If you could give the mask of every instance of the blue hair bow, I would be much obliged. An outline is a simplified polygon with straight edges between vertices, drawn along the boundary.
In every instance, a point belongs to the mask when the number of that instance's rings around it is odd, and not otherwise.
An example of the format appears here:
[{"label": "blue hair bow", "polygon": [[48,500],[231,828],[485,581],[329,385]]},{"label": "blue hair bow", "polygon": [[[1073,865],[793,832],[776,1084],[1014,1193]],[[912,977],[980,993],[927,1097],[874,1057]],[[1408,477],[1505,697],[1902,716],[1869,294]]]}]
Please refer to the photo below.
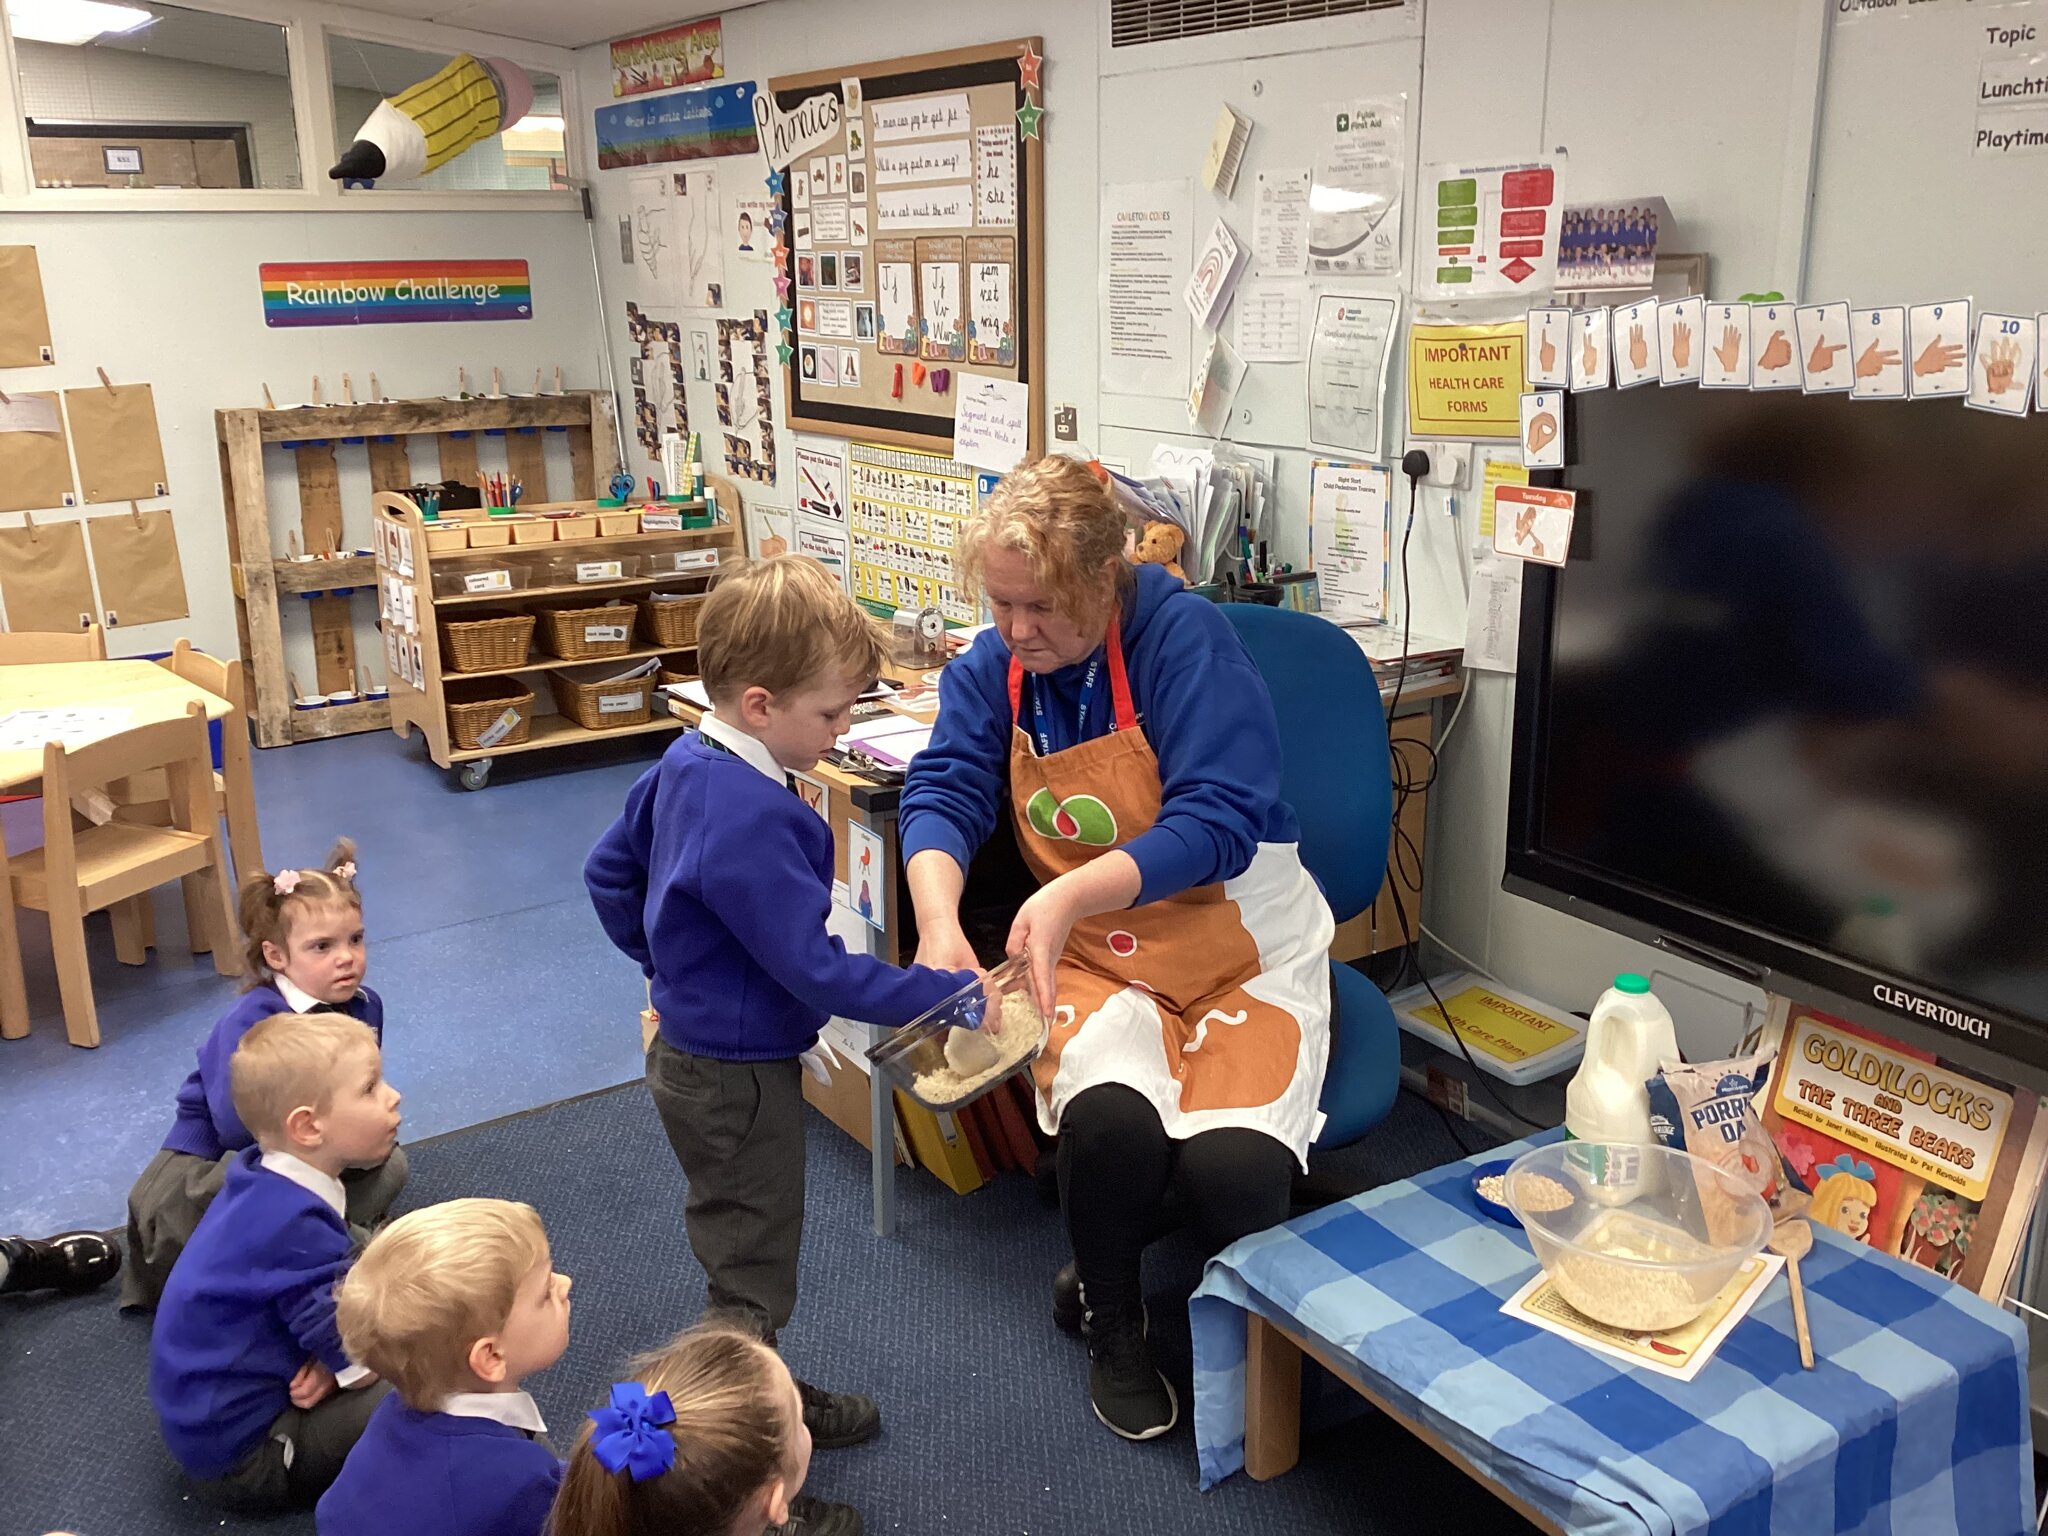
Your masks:
[{"label": "blue hair bow", "polygon": [[1822,1177],[1838,1174],[1846,1174],[1866,1182],[1874,1182],[1874,1170],[1871,1165],[1856,1159],[1850,1153],[1843,1153],[1817,1170]]},{"label": "blue hair bow", "polygon": [[675,1442],[665,1427],[674,1423],[677,1418],[667,1392],[648,1394],[643,1384],[628,1382],[612,1385],[609,1406],[588,1413],[594,1427],[592,1453],[609,1473],[627,1472],[634,1482],[659,1476],[673,1466],[676,1455]]}]

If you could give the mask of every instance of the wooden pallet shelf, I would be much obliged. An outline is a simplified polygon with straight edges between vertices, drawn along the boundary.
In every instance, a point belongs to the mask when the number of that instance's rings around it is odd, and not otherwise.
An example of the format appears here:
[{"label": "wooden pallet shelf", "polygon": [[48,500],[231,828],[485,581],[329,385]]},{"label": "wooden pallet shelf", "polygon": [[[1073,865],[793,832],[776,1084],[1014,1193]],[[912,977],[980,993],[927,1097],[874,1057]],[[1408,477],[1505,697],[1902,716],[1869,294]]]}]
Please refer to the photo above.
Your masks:
[{"label": "wooden pallet shelf", "polygon": [[284,628],[301,622],[281,599],[302,598],[314,638],[314,670],[309,689],[326,695],[358,687],[356,615],[345,589],[377,587],[376,561],[367,555],[301,562],[277,558],[284,531],[273,526],[265,460],[265,445],[284,451],[269,468],[288,462],[297,476],[300,544],[308,551],[331,550],[343,544],[342,457],[365,454],[372,493],[400,492],[414,482],[407,441],[424,435],[438,438],[435,478],[470,482],[476,471],[478,438],[503,434],[506,460],[539,502],[547,502],[545,433],[566,434],[572,484],[565,499],[590,500],[619,469],[613,398],[595,390],[552,395],[389,401],[372,404],[216,411],[215,416],[238,632],[250,683],[249,713],[257,744],[268,747],[387,727],[392,721],[389,705],[380,700],[311,711],[295,711],[284,651]]}]

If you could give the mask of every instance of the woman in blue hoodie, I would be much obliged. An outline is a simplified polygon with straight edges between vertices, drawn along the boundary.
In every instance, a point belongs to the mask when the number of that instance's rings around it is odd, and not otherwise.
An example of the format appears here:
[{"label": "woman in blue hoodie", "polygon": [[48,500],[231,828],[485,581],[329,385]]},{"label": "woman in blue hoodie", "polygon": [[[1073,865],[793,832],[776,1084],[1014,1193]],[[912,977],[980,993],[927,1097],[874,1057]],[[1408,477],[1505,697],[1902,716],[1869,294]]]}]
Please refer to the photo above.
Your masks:
[{"label": "woman in blue hoodie", "polygon": [[1058,1173],[1091,1358],[1090,1395],[1098,1419],[1126,1439],[1149,1439],[1173,1428],[1178,1404],[1148,1351],[1139,1262],[1169,1190],[1210,1252],[1287,1218],[1292,1174],[1312,1139],[1328,1050],[1330,910],[1299,859],[1296,817],[1279,797],[1280,749],[1270,695],[1224,615],[1160,566],[1132,567],[1124,558],[1124,516],[1092,469],[1078,460],[1051,456],[1009,474],[959,538],[963,582],[985,593],[996,624],[944,670],[934,738],[912,763],[902,803],[902,840],[925,965],[974,965],[957,913],[966,868],[1006,807],[1040,888],[1020,909],[1007,947],[1030,958],[1033,988],[1053,1028],[1034,1072],[1041,1126],[1059,1134]]}]

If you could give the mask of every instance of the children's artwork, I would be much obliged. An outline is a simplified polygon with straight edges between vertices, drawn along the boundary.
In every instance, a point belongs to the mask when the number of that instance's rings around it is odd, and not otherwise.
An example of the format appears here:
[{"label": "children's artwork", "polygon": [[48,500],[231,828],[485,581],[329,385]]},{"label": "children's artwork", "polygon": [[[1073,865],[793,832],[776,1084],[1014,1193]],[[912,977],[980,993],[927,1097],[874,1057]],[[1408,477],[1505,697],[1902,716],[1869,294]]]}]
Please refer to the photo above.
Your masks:
[{"label": "children's artwork", "polygon": [[1008,237],[976,236],[966,240],[970,297],[968,361],[1008,367],[1017,362],[1012,281],[1014,266],[1014,241]]},{"label": "children's artwork", "polygon": [[1575,493],[1569,490],[1502,484],[1495,489],[1494,551],[1499,555],[1557,566],[1566,564],[1574,515]]},{"label": "children's artwork", "polygon": [[[1966,403],[1975,408],[2011,415],[2025,415],[2036,369],[2037,327],[2030,317],[1988,313],[1979,316],[1970,387]],[[78,423],[74,412],[74,433]]]},{"label": "children's artwork", "polygon": [[1854,375],[1854,362],[1850,342],[1849,306],[1844,302],[1800,306],[1795,312],[1796,348],[1801,365],[1802,387],[1807,394],[1842,393],[1850,390]]},{"label": "children's artwork", "polygon": [[1668,225],[1670,216],[1662,198],[1641,197],[1593,205],[1565,207],[1561,217],[1556,287],[1563,291],[1646,289],[1653,284],[1660,231]]},{"label": "children's artwork", "polygon": [[917,244],[911,240],[884,240],[875,245],[878,316],[877,349],[884,354],[914,356],[918,350],[919,333],[918,290],[915,265]]},{"label": "children's artwork", "polygon": [[1971,327],[1971,300],[1965,299],[1911,307],[1907,310],[1907,344],[1910,394],[1912,399],[1935,398],[1966,394],[1969,384],[1968,351]]},{"label": "children's artwork", "polygon": [[1745,389],[1749,388],[1751,339],[1750,308],[1746,303],[1722,303],[1707,305],[1705,321],[1707,327],[1706,346],[1701,382],[1705,389]]},{"label": "children's artwork", "polygon": [[856,912],[871,926],[880,931],[886,931],[888,889],[894,874],[886,862],[883,842],[879,834],[857,820],[849,819],[847,826],[846,859],[849,898]]},{"label": "children's artwork", "polygon": [[674,279],[679,285],[685,307],[718,308],[723,304],[724,265],[723,208],[718,196],[715,172],[702,170],[673,174],[673,228],[678,247]]},{"label": "children's artwork", "polygon": [[168,495],[167,477],[151,385],[145,384],[93,385],[64,392],[80,488],[87,504],[137,500]]},{"label": "children's artwork", "polygon": [[663,279],[673,264],[672,254],[676,241],[672,225],[667,176],[660,171],[629,175],[626,179],[629,218],[631,222],[636,265],[644,276],[657,282]]},{"label": "children's artwork", "polygon": [[772,198],[736,198],[730,205],[734,228],[734,254],[741,260],[763,263],[771,262],[775,237],[773,220],[776,204]]},{"label": "children's artwork", "polygon": [[1576,392],[1606,389],[1611,381],[1611,357],[1610,346],[1611,312],[1605,307],[1573,311],[1570,333],[1569,364],[1571,389]]},{"label": "children's artwork", "polygon": [[1905,399],[1908,391],[1905,360],[1906,334],[1906,310],[1902,307],[1851,310],[1850,318],[1850,350],[1854,358],[1851,394],[1854,399]]},{"label": "children's artwork", "polygon": [[1705,297],[1693,296],[1658,304],[1658,323],[1660,342],[1660,380],[1665,386],[1700,382],[1703,372]]},{"label": "children's artwork", "polygon": [[859,303],[854,306],[854,333],[857,340],[869,343],[877,342],[876,306],[871,303]]},{"label": "children's artwork", "polygon": [[1802,383],[1802,375],[1797,354],[1795,307],[1783,302],[1755,303],[1751,309],[1751,329],[1754,352],[1751,388],[1758,391],[1798,388]]},{"label": "children's artwork", "polygon": [[[1529,468],[1563,468],[1563,433],[1564,393],[1558,390],[1544,390],[1525,393],[1521,396],[1521,435],[1523,464]],[[1498,513],[1496,508],[1496,529],[1498,525]]]},{"label": "children's artwork", "polygon": [[632,378],[635,435],[650,459],[659,460],[662,435],[670,431],[686,437],[690,431],[685,383],[681,325],[672,317],[663,317],[628,300],[626,307],[629,337],[637,346],[642,367]]},{"label": "children's artwork", "polygon": [[919,354],[923,359],[942,362],[964,360],[966,347],[961,293],[963,241],[957,238],[918,239],[916,245],[919,280]]},{"label": "children's artwork", "polygon": [[718,321],[719,379],[716,389],[719,419],[724,431],[726,467],[730,473],[767,485],[776,483],[776,460],[768,354],[769,316],[767,310],[757,310],[747,319],[722,318]]},{"label": "children's artwork", "polygon": [[1527,375],[1529,383],[1540,386],[1563,387],[1569,383],[1568,336],[1571,311],[1565,308],[1538,308],[1528,311]]},{"label": "children's artwork", "polygon": [[1658,381],[1661,375],[1660,335],[1657,323],[1657,300],[1645,299],[1614,310],[1612,328],[1614,378],[1617,386],[1624,389]]}]

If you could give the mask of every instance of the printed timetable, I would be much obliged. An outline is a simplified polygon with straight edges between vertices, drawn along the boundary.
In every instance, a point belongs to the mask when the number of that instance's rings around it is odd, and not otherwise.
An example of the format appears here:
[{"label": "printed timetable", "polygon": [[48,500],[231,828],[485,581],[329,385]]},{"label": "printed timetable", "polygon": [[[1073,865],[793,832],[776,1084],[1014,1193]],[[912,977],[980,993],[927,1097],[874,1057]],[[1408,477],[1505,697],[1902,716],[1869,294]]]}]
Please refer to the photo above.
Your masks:
[{"label": "printed timetable", "polygon": [[848,490],[853,594],[871,609],[885,616],[898,608],[938,607],[948,623],[974,624],[976,615],[955,584],[953,553],[960,520],[971,514],[975,505],[975,471],[947,457],[855,442],[849,445]]}]

